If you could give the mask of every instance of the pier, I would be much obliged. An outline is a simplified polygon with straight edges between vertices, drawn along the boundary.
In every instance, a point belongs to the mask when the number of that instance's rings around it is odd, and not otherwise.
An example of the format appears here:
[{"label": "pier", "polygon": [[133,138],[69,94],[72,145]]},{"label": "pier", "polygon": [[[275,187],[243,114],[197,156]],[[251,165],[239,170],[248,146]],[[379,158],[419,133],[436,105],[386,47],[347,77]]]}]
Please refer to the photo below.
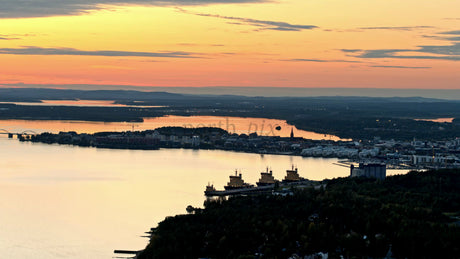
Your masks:
[{"label": "pier", "polygon": [[[262,186],[247,188],[243,188],[228,190],[223,190],[205,191],[205,196],[210,197],[218,196],[221,197],[225,196],[246,195],[250,195],[264,193],[272,193],[275,189],[275,184],[270,185]],[[306,180],[302,180],[294,182],[278,182],[278,187],[281,188],[298,186],[301,187],[311,187],[315,186],[315,181],[308,180],[304,179]]]},{"label": "pier", "polygon": [[144,250],[137,251],[125,250],[114,250],[114,253],[117,254],[128,254],[137,255]]}]

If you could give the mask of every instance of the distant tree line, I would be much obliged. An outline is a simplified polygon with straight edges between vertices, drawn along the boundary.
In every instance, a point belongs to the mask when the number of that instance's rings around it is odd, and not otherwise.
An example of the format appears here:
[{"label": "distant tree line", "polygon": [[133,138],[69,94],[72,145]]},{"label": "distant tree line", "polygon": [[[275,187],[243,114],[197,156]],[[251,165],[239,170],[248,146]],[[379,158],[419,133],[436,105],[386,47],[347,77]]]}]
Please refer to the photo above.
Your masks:
[{"label": "distant tree line", "polygon": [[[159,117],[167,115],[194,116],[206,115],[212,116],[249,117],[279,119],[286,121],[300,129],[339,136],[339,137],[366,140],[378,136],[385,139],[410,140],[414,138],[430,140],[443,140],[455,138],[460,136],[460,101],[453,101],[417,98],[381,98],[359,97],[262,97],[185,95],[162,93],[118,92],[105,91],[87,92],[81,91],[64,93],[48,91],[31,94],[25,99],[27,91],[20,94],[9,91],[0,96],[0,100],[9,101],[14,100],[39,102],[40,98],[47,99],[47,95],[68,99],[73,95],[88,99],[113,100],[117,103],[131,105],[139,107],[82,107],[60,106],[40,106],[5,104],[0,104],[0,119],[68,120],[100,121],[115,122],[125,121],[130,122],[142,122],[144,118]],[[441,123],[426,121],[416,121],[415,118],[427,119],[432,118],[456,118],[453,123]]]}]

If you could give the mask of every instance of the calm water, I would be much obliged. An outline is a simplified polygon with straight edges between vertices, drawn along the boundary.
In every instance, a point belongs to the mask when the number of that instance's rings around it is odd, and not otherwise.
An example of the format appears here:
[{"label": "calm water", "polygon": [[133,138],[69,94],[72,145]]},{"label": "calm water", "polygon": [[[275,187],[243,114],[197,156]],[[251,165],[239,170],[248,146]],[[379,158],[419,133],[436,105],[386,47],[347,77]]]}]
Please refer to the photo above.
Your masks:
[{"label": "calm water", "polygon": [[285,156],[263,155],[218,151],[172,149],[155,151],[115,150],[28,143],[2,137],[0,141],[0,250],[6,258],[111,258],[114,249],[141,249],[146,246],[147,239],[138,237],[166,216],[184,213],[187,205],[202,206],[204,199],[203,193],[206,183],[213,182],[219,189],[224,186],[235,167],[241,170],[246,181],[254,183],[258,180],[259,172],[265,170],[265,166],[271,166],[277,179],[284,177],[284,171],[292,164],[298,165],[301,176],[313,179],[331,178],[347,175],[348,169],[331,164],[337,159],[320,159]]},{"label": "calm water", "polygon": [[210,116],[193,116],[189,117],[183,116],[164,116],[166,117],[148,118],[144,118],[144,122],[140,123],[114,122],[115,123],[99,122],[75,121],[49,121],[11,120],[0,120],[0,129],[6,130],[10,132],[20,133],[25,129],[40,133],[46,131],[56,133],[60,131],[75,131],[79,133],[91,133],[105,131],[127,131],[134,130],[139,131],[153,129],[166,126],[195,127],[219,127],[232,133],[247,134],[255,132],[260,135],[269,136],[278,136],[289,137],[292,129],[295,136],[318,140],[324,139],[331,140],[341,140],[336,136],[316,133],[307,131],[299,130],[294,126],[289,124],[283,120],[256,118],[228,117]]},{"label": "calm water", "polygon": [[[203,192],[207,183],[211,182],[221,190],[235,169],[241,170],[246,181],[254,184],[267,166],[271,167],[277,180],[283,178],[286,170],[293,164],[299,168],[300,175],[307,178],[317,180],[348,175],[348,169],[333,164],[338,159],[306,158],[289,156],[261,155],[222,151],[167,149],[149,151],[102,149],[34,143],[23,143],[1,134],[0,141],[0,250],[3,258],[21,259],[26,258],[112,258],[114,249],[140,250],[144,248],[148,240],[140,236],[167,216],[184,213],[187,205],[201,207],[204,200]],[[17,125],[18,130],[29,129],[34,122],[21,121],[22,125]],[[40,130],[55,131],[54,124],[40,125]]]},{"label": "calm water", "polygon": [[452,123],[455,118],[437,118],[433,119],[416,119],[414,120],[421,121],[428,121],[442,123]]}]

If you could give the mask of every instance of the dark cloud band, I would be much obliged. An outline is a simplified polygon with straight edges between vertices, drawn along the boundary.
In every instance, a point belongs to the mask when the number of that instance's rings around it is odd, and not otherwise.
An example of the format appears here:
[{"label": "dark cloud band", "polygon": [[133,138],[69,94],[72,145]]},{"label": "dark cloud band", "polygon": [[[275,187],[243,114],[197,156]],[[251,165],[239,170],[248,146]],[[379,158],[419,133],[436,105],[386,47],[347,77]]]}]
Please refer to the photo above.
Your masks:
[{"label": "dark cloud band", "polygon": [[237,3],[247,3],[268,2],[263,0],[0,0],[0,18],[16,18],[39,17],[70,15],[77,15],[89,12],[89,11],[103,9],[108,5],[113,6],[134,5],[157,6],[180,6],[201,5],[214,4]]},{"label": "dark cloud band", "polygon": [[237,17],[217,15],[218,14],[197,13],[188,11],[181,8],[175,8],[180,12],[200,16],[206,17],[210,17],[228,20],[230,24],[256,26],[260,30],[266,30],[289,31],[294,31],[309,30],[314,29],[319,27],[314,25],[310,25],[292,24],[285,22],[274,21],[264,20],[260,20],[248,18]]},{"label": "dark cloud band", "polygon": [[369,67],[382,68],[396,68],[400,69],[398,68],[407,69],[431,69],[431,67],[424,67],[408,66],[398,66],[394,65],[396,66],[380,65],[373,65]]},{"label": "dark cloud band", "polygon": [[45,48],[29,46],[28,47],[16,48],[0,48],[0,54],[23,55],[63,55],[86,56],[97,56],[120,57],[147,57],[170,58],[199,58],[196,54],[188,52],[183,52],[179,51],[175,52],[144,52],[122,51],[103,50],[89,51],[81,50],[70,48]]},{"label": "dark cloud band", "polygon": [[362,27],[358,29],[367,30],[396,30],[409,31],[421,29],[426,29],[435,28],[432,26],[386,26],[382,27]]},{"label": "dark cloud band", "polygon": [[[351,56],[359,58],[384,58],[407,59],[418,59],[437,60],[441,60],[460,61],[460,41],[451,45],[442,45],[438,46],[434,45],[421,46],[417,49],[387,49],[365,50],[353,50],[343,49],[342,51],[349,54]],[[415,55],[404,55],[400,53],[408,53],[406,52],[415,53]]]},{"label": "dark cloud band", "polygon": [[299,62],[309,62],[326,63],[330,63],[328,62],[335,63],[362,63],[361,61],[347,60],[335,60],[317,59],[310,59],[297,58],[293,59],[286,59],[281,61]]}]

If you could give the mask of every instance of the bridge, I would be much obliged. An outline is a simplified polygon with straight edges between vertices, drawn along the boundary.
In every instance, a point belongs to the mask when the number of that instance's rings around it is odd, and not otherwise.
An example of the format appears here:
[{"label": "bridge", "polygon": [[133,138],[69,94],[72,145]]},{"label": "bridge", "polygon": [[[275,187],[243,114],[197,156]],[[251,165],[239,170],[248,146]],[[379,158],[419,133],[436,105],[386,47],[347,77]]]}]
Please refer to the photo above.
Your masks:
[{"label": "bridge", "polygon": [[13,138],[14,136],[18,137],[18,138],[23,136],[38,135],[38,133],[32,130],[27,130],[20,132],[9,132],[8,130],[4,129],[0,129],[0,134],[8,135],[8,138]]}]

